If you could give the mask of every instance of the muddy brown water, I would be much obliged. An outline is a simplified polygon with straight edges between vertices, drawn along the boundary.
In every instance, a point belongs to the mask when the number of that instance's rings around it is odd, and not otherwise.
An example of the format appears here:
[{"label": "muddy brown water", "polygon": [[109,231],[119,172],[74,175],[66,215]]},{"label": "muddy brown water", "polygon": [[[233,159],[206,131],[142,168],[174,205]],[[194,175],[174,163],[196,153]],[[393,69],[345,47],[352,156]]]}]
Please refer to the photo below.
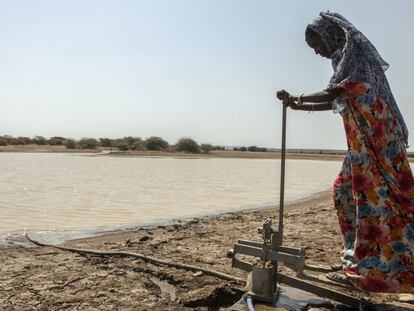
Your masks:
[{"label": "muddy brown water", "polygon": [[[0,158],[0,235],[11,233],[20,233],[28,230],[41,231],[66,231],[88,229],[113,229],[179,218],[194,217],[276,204],[279,200],[280,160],[272,159],[226,159],[124,158],[102,156],[96,157],[73,154],[53,154],[1,153]],[[286,201],[292,201],[329,188],[341,166],[340,162],[305,160],[288,160],[286,168]]]}]

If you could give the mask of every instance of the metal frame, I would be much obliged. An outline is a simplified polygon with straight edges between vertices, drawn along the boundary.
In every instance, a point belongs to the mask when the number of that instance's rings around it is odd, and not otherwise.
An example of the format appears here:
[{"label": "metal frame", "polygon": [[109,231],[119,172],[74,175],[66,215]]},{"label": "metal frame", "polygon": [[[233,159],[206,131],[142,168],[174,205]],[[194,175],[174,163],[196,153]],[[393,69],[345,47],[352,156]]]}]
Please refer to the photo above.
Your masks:
[{"label": "metal frame", "polygon": [[[227,256],[232,259],[232,266],[248,272],[252,272],[252,282],[249,294],[256,300],[275,304],[278,297],[278,282],[312,293],[321,297],[330,299],[359,309],[362,305],[361,299],[303,280],[306,278],[315,280],[316,278],[305,274],[305,270],[317,272],[328,272],[333,270],[329,267],[309,265],[305,263],[306,253],[305,248],[283,247],[284,192],[285,186],[286,135],[286,126],[287,104],[285,101],[283,105],[282,128],[281,170],[280,187],[280,196],[278,229],[276,232],[272,227],[272,220],[267,219],[258,231],[261,234],[263,242],[259,242],[244,240],[239,240],[234,244],[233,249],[228,251]],[[296,272],[296,277],[290,276],[277,272],[277,268],[279,261]],[[237,258],[237,254],[241,254],[258,258],[262,266],[245,261]]]},{"label": "metal frame", "polygon": [[[298,248],[282,246],[275,243],[271,244],[245,240],[239,240],[234,244],[233,249],[228,251],[227,257],[232,259],[232,267],[238,268],[247,272],[252,272],[252,282],[249,294],[253,297],[254,300],[275,304],[278,296],[278,283],[280,283],[300,289],[314,294],[318,296],[339,302],[355,308],[360,308],[363,302],[359,298],[330,289],[310,282],[304,279],[310,279],[314,281],[322,281],[313,276],[305,273],[305,271],[322,272],[326,273],[333,270],[330,267],[310,265],[305,262],[306,252],[304,248]],[[277,263],[282,263],[287,267],[296,272],[296,278],[276,271]],[[244,260],[239,259],[237,255],[246,255],[258,259],[262,265],[254,264]],[[279,239],[278,232],[274,232],[272,238]],[[267,226],[271,220],[266,220],[263,226]],[[353,289],[344,285],[347,289]],[[270,287],[273,291],[269,292]]]}]

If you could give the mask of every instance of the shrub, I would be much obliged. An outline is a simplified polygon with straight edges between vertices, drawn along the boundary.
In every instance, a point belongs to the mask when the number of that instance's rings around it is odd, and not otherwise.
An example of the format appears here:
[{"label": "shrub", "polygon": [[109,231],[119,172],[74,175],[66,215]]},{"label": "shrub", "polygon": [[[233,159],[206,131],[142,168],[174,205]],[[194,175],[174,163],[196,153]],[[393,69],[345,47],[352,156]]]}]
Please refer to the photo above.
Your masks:
[{"label": "shrub", "polygon": [[140,137],[136,137],[128,136],[129,137],[124,137],[123,140],[128,144],[130,148],[136,144],[143,141],[142,140]]},{"label": "shrub", "polygon": [[256,146],[249,146],[247,149],[248,151],[253,152],[257,152],[258,151],[258,147]]},{"label": "shrub", "polygon": [[262,147],[257,149],[259,150],[257,151],[262,152],[267,152],[268,150],[264,147]]},{"label": "shrub", "polygon": [[145,146],[143,141],[142,140],[140,141],[136,141],[131,147],[132,150],[145,150]]},{"label": "shrub", "polygon": [[112,144],[112,140],[109,138],[99,138],[99,140],[100,146],[105,147],[110,147],[114,146]]},{"label": "shrub", "polygon": [[124,139],[120,138],[116,138],[118,139],[113,139],[111,143],[112,145],[112,147],[119,148],[120,145],[123,144],[127,144],[127,143]]},{"label": "shrub", "polygon": [[128,136],[129,137],[124,137],[122,140],[122,142],[127,144],[128,145],[128,149],[133,150],[145,150],[145,148],[144,143],[140,137],[136,137]]},{"label": "shrub", "polygon": [[163,150],[167,149],[169,145],[168,142],[167,142],[160,137],[154,136],[147,138],[144,142],[146,149],[149,150],[156,151]]},{"label": "shrub", "polygon": [[10,135],[5,135],[1,137],[5,140],[6,140],[7,144],[10,144],[11,141],[14,140],[14,137]]},{"label": "shrub", "polygon": [[15,138],[11,139],[7,142],[11,145],[26,145],[26,142],[23,140],[19,138]]},{"label": "shrub", "polygon": [[66,139],[64,143],[64,145],[65,145],[67,149],[76,149],[77,147],[77,142],[73,139]]},{"label": "shrub", "polygon": [[127,143],[123,142],[124,143],[121,143],[117,146],[120,151],[128,151],[129,149],[129,145]]},{"label": "shrub", "polygon": [[97,148],[99,144],[97,140],[93,138],[82,138],[78,143],[78,147],[81,149],[95,149]]},{"label": "shrub", "polygon": [[55,137],[51,137],[48,141],[48,144],[52,146],[60,146],[65,144],[66,139],[63,137],[53,136]]},{"label": "shrub", "polygon": [[32,143],[39,145],[45,145],[47,144],[47,140],[42,136],[36,136],[32,139]]},{"label": "shrub", "polygon": [[239,151],[243,151],[243,152],[247,151],[247,147],[243,146],[244,147],[240,147],[239,150]]},{"label": "shrub", "polygon": [[23,144],[30,144],[31,142],[31,138],[29,137],[23,137],[21,136],[16,139],[21,140],[19,141],[23,142]]},{"label": "shrub", "polygon": [[195,153],[200,153],[200,147],[196,141],[190,138],[182,138],[178,140],[176,144],[176,149],[178,152]]},{"label": "shrub", "polygon": [[200,146],[201,151],[206,154],[210,153],[211,150],[212,152],[213,148],[212,144],[206,143],[202,144]]},{"label": "shrub", "polygon": [[1,137],[0,138],[0,146],[4,146],[8,145],[7,140]]}]

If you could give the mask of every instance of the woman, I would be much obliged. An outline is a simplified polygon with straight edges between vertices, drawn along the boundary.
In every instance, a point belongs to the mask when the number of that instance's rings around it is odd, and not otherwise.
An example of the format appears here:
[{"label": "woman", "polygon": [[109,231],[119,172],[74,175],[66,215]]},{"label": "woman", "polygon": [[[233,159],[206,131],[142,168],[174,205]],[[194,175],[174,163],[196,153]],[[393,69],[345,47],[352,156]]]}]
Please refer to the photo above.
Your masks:
[{"label": "woman", "polygon": [[317,54],[332,60],[334,72],[326,90],[307,95],[292,96],[285,91],[279,91],[276,96],[294,110],[316,111],[333,110],[342,116],[347,139],[348,150],[341,170],[333,186],[334,202],[337,212],[341,231],[344,237],[344,250],[342,255],[343,273],[330,274],[329,277],[339,281],[346,281],[363,290],[374,292],[414,292],[414,179],[407,158],[408,130],[397,106],[384,73],[388,66],[367,38],[340,14],[328,12],[320,14],[306,29],[306,42]]}]

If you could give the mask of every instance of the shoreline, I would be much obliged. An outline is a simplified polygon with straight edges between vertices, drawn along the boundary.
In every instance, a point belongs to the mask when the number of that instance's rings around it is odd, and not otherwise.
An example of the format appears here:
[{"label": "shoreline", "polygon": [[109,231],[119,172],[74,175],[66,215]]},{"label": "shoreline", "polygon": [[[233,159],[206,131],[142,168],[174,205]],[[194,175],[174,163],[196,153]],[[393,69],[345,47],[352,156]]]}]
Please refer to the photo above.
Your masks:
[{"label": "shoreline", "polygon": [[[240,285],[200,273],[181,270],[172,267],[158,266],[135,259],[123,257],[99,257],[72,253],[48,247],[27,247],[15,246],[0,249],[1,274],[0,283],[0,304],[5,310],[24,309],[57,310],[65,309],[112,310],[116,309],[129,310],[176,310],[180,311],[199,310],[217,310],[221,307],[230,307],[242,293]],[[179,221],[175,224],[138,228],[123,232],[107,233],[96,237],[73,240],[63,245],[70,247],[108,251],[124,251],[140,253],[157,258],[205,267],[245,279],[247,273],[230,267],[230,260],[226,257],[226,253],[237,239],[260,240],[257,230],[262,224],[264,220],[270,218],[277,224],[276,212],[273,207],[254,211],[233,212],[211,217],[196,218],[188,221]],[[330,193],[324,192],[318,196],[287,204],[285,209],[284,246],[306,247],[308,262],[329,265],[339,264],[342,240],[336,215]],[[369,298],[379,302],[398,300],[399,295],[382,295],[366,294]],[[289,271],[285,267],[281,267],[285,272]]]},{"label": "shoreline", "polygon": [[[131,158],[132,157],[155,157],[161,158],[168,157],[180,159],[202,159],[219,158],[242,159],[280,159],[282,155],[278,152],[252,152],[230,151],[213,151],[207,154],[193,154],[187,153],[165,152],[157,152],[147,151],[143,152],[135,151],[128,151],[124,152],[111,152],[106,156]],[[291,160],[310,160],[333,161],[342,161],[344,157],[343,155],[329,154],[317,154],[295,153],[286,152],[286,159]]]},{"label": "shoreline", "polygon": [[[9,247],[20,246],[28,246],[25,236],[26,233],[34,234],[37,236],[45,238],[52,244],[58,245],[81,239],[95,238],[107,234],[114,234],[137,230],[144,228],[151,229],[160,226],[168,226],[180,224],[197,220],[206,221],[226,215],[241,213],[250,213],[274,210],[276,213],[279,209],[279,202],[272,204],[266,204],[249,207],[241,207],[236,209],[214,213],[207,213],[203,215],[191,216],[186,216],[168,219],[158,220],[140,224],[130,224],[113,227],[78,228],[77,229],[61,231],[55,230],[32,230],[0,233],[0,249]],[[330,189],[324,190],[306,195],[290,201],[285,201],[285,208],[310,200],[320,198],[330,194]]]},{"label": "shoreline", "polygon": [[[196,154],[180,152],[156,151],[120,151],[112,149],[67,149],[63,146],[48,146],[26,145],[12,146],[0,146],[0,153],[62,153],[79,154],[93,157],[98,156],[104,156],[124,158],[166,158],[189,159],[207,159],[218,158],[241,159],[281,159],[281,153],[273,151],[264,152],[234,151],[229,150],[225,151],[212,151],[208,154],[200,153]],[[343,154],[335,153],[326,153],[322,150],[318,153],[294,152],[290,152],[287,149],[286,159],[291,160],[308,160],[331,161],[343,161],[345,152]],[[410,163],[414,162],[414,157],[410,156],[407,158]]]},{"label": "shoreline", "polygon": [[[184,159],[198,159],[221,158],[232,158],[255,159],[280,159],[280,152],[261,152],[223,151],[212,151],[208,154],[200,153],[196,154],[180,152],[154,151],[119,151],[115,149],[68,149],[63,146],[57,146],[19,145],[15,146],[10,145],[6,146],[0,146],[0,153],[58,153],[85,154],[89,153],[93,156],[129,157],[127,158],[136,157],[165,158],[166,157]],[[343,161],[343,154],[306,153],[292,152],[291,153],[287,152],[287,159],[325,160],[336,161]]]}]

